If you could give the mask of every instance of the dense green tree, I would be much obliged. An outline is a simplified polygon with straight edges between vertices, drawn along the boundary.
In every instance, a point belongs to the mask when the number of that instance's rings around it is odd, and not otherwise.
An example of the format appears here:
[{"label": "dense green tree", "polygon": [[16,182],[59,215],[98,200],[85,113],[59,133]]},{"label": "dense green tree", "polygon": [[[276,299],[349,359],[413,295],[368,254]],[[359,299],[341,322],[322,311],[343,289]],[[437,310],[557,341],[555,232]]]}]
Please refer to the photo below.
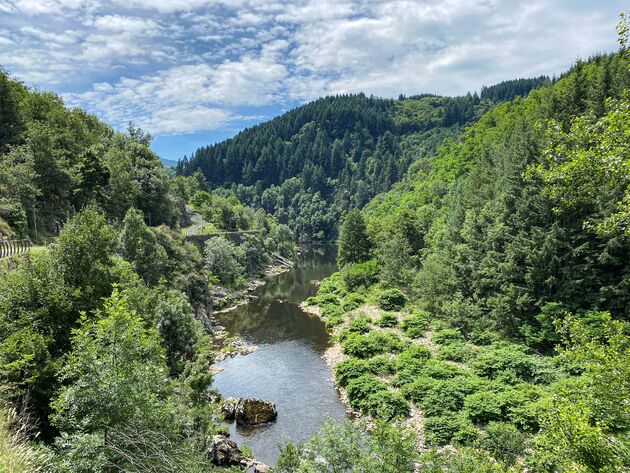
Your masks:
[{"label": "dense green tree", "polygon": [[109,274],[111,259],[115,245],[115,230],[106,223],[104,216],[94,209],[89,208],[79,213],[68,222],[60,233],[51,251],[52,255],[58,267],[59,273],[67,285],[77,289],[84,308],[93,308],[100,305],[100,299],[110,293],[112,281]]},{"label": "dense green tree", "polygon": [[151,229],[144,222],[142,212],[131,207],[124,217],[122,230],[119,235],[118,242],[118,248],[122,257],[133,264],[136,271],[145,281],[148,284],[156,284],[163,273],[167,262],[167,255],[165,249],[159,244],[155,235]]},{"label": "dense green tree", "polygon": [[21,133],[23,132],[24,124],[19,111],[19,92],[21,92],[21,85],[11,81],[4,70],[0,68],[0,153],[4,151],[8,145],[15,144],[19,141]]},{"label": "dense green tree", "polygon": [[360,211],[354,209],[346,215],[340,228],[338,243],[337,265],[341,267],[350,264],[366,262],[371,256],[372,245],[368,237],[364,218]]},{"label": "dense green tree", "polygon": [[67,432],[106,432],[123,424],[138,421],[149,425],[160,421],[159,417],[167,416],[168,406],[163,400],[167,370],[163,350],[156,330],[146,328],[140,316],[128,311],[124,298],[116,290],[105,303],[103,313],[97,314],[94,321],[84,317],[81,322],[81,327],[73,334],[73,349],[61,375],[66,384],[59,392],[53,404],[55,412],[53,420],[60,429]]},{"label": "dense green tree", "polygon": [[206,241],[205,250],[205,268],[223,284],[232,285],[243,275],[244,271],[243,261],[244,259],[244,253],[242,249],[224,237],[223,236],[213,237]]}]

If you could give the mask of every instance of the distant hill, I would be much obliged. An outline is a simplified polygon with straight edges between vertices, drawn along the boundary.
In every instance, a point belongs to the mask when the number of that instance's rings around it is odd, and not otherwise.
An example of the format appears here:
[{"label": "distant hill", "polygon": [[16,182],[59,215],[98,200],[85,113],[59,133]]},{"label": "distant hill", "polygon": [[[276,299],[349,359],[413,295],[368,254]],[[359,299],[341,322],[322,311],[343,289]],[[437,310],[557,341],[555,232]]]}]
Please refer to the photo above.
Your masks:
[{"label": "distant hill", "polygon": [[178,162],[179,161],[166,159],[164,158],[160,158],[160,160],[164,167],[173,168],[177,166]]},{"label": "distant hill", "polygon": [[493,104],[479,98],[476,94],[452,98],[429,95],[394,100],[374,98],[359,94],[325,97],[290,111],[270,121],[243,131],[231,139],[199,149],[189,158],[184,158],[176,167],[178,174],[188,175],[201,171],[212,188],[228,188],[235,192],[241,201],[255,207],[261,207],[295,230],[301,239],[327,239],[334,235],[341,214],[349,209],[362,207],[377,194],[388,190],[402,177],[412,163],[433,153],[444,139],[457,137],[463,126],[478,119]]}]

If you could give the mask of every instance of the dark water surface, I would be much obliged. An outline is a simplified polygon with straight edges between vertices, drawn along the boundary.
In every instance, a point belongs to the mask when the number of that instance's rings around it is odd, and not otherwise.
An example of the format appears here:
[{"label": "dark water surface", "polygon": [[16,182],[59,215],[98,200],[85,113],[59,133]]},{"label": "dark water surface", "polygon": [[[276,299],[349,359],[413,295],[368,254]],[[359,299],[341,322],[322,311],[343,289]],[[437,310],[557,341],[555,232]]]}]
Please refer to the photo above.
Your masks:
[{"label": "dark water surface", "polygon": [[213,387],[226,397],[256,397],[274,402],[278,410],[278,418],[276,422],[260,427],[246,429],[234,424],[230,426],[231,437],[240,445],[248,445],[257,459],[271,465],[275,464],[278,455],[277,444],[290,440],[296,442],[304,440],[317,430],[326,418],[345,419],[345,411],[337,396],[332,380],[332,374],[321,357],[330,340],[322,321],[305,313],[299,308],[299,304],[315,292],[312,280],[320,280],[335,271],[334,256],[332,248],[302,256],[293,270],[274,279],[257,292],[259,299],[222,316],[220,321],[231,335],[237,335],[260,348],[252,354],[227,359],[217,365],[225,369],[214,377]]}]

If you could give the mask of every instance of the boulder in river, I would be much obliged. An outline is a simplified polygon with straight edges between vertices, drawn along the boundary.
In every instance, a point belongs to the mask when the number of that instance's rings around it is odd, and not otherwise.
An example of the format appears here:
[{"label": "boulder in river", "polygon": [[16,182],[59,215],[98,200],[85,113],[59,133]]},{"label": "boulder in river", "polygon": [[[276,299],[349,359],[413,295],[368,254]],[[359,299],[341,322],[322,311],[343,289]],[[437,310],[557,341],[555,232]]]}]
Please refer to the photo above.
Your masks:
[{"label": "boulder in river", "polygon": [[208,453],[208,457],[213,464],[219,466],[235,466],[240,465],[243,459],[242,453],[235,442],[224,435],[216,435],[212,437]]},{"label": "boulder in river", "polygon": [[277,411],[275,405],[271,402],[254,398],[241,398],[238,402],[235,413],[236,422],[241,425],[256,425],[266,423],[273,421],[277,418]]},{"label": "boulder in river", "polygon": [[226,421],[227,420],[234,420],[236,412],[236,408],[239,400],[234,398],[229,397],[229,398],[224,399],[221,405],[221,411]]}]

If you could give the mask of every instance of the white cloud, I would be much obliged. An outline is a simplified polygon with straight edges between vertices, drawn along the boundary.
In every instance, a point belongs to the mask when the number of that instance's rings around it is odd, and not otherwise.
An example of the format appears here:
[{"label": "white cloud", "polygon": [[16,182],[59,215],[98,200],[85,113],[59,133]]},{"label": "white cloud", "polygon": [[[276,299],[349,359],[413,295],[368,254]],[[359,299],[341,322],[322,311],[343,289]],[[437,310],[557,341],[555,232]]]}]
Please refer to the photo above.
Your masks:
[{"label": "white cloud", "polygon": [[518,3],[511,0],[306,0],[280,1],[256,0],[0,0],[0,63],[15,74],[46,89],[56,85],[74,105],[84,105],[118,127],[131,119],[155,133],[182,133],[233,124],[234,117],[260,115],[258,107],[283,107],[331,93],[362,92],[383,96],[429,92],[458,95],[507,78],[560,73],[576,59],[600,51],[609,51],[616,48],[614,26],[618,13],[626,7],[621,0],[594,2],[590,0],[534,0]]},{"label": "white cloud", "polygon": [[66,94],[67,102],[76,105],[86,105],[89,109],[116,126],[121,127],[131,119],[153,133],[182,133],[203,130],[223,125],[237,117],[230,107],[246,105],[257,106],[269,104],[281,98],[280,93],[287,74],[286,67],[275,62],[276,55],[283,45],[273,43],[258,56],[245,56],[237,61],[226,61],[216,66],[202,64],[177,66],[135,79],[122,77],[116,84],[100,83],[94,84],[90,90],[84,93]]}]

